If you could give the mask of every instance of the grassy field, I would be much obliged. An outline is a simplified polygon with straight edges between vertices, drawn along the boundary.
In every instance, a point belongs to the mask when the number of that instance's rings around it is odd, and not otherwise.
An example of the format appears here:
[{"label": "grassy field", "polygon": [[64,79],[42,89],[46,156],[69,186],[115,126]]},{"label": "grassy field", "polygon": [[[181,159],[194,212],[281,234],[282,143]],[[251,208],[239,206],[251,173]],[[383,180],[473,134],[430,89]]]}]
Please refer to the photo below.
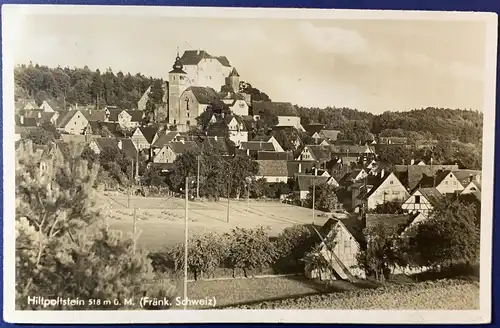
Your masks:
[{"label": "grassy field", "polygon": [[[326,293],[317,293],[313,295],[298,296],[259,302],[249,302],[245,304],[233,305],[225,308],[256,309],[343,309],[347,310],[358,309],[364,309],[379,310],[388,309],[411,310],[438,310],[471,310],[479,308],[479,283],[474,281],[456,280],[441,280],[437,281],[429,281],[418,283],[400,285],[390,284],[383,287],[358,289],[354,287],[340,292]],[[264,282],[256,291],[260,295],[265,296],[267,287]],[[227,290],[233,286],[228,285],[222,289]],[[343,284],[350,285],[349,283],[343,282]],[[275,283],[270,286],[277,286]],[[251,296],[244,296],[248,299]]]},{"label": "grassy field", "polygon": [[[229,223],[227,221],[227,199],[222,199],[218,202],[200,201],[189,202],[189,235],[200,234],[208,232],[226,232],[236,227],[247,228],[253,228],[259,226],[270,227],[269,236],[277,236],[284,228],[299,224],[312,224],[312,210],[306,208],[274,202],[250,201],[249,206],[245,200],[240,201],[230,200]],[[128,208],[128,200],[126,196],[103,196],[102,200],[108,204],[110,208],[109,223],[111,227],[129,233],[133,232],[133,209],[136,208],[137,228],[140,234],[137,246],[151,250],[157,250],[184,240],[184,222],[185,208],[184,200],[179,198],[140,197],[134,196],[130,198],[130,208]],[[316,216],[315,224],[322,225],[326,222],[327,218]]]}]

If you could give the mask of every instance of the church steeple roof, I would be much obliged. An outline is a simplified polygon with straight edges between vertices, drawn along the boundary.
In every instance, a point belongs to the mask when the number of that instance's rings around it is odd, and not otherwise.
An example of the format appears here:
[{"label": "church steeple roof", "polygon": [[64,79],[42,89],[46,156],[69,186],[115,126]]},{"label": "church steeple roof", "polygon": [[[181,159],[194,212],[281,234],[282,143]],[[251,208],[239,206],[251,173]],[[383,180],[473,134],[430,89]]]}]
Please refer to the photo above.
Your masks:
[{"label": "church steeple roof", "polygon": [[235,76],[239,77],[240,76],[234,67],[233,68],[231,72],[230,72],[229,76]]},{"label": "church steeple roof", "polygon": [[173,67],[173,70],[168,73],[176,73],[187,74],[183,69],[183,65],[181,59],[179,55],[179,51],[177,48],[177,55],[174,63],[172,67]]}]

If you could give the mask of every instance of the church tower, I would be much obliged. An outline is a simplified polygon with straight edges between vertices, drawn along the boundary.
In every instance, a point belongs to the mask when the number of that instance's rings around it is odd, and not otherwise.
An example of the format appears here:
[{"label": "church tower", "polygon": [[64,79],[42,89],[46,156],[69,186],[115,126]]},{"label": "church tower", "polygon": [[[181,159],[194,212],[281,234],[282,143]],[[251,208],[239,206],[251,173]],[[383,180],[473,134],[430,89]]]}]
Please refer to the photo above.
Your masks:
[{"label": "church tower", "polygon": [[239,93],[239,89],[240,77],[238,73],[235,68],[233,68],[228,77],[228,86],[232,89],[234,93]]},{"label": "church tower", "polygon": [[179,123],[180,117],[180,98],[182,93],[187,87],[187,73],[183,70],[183,66],[179,55],[179,51],[177,49],[177,55],[174,63],[173,68],[169,73],[169,86],[168,90],[169,94],[168,101],[168,122],[171,124],[175,124]]}]

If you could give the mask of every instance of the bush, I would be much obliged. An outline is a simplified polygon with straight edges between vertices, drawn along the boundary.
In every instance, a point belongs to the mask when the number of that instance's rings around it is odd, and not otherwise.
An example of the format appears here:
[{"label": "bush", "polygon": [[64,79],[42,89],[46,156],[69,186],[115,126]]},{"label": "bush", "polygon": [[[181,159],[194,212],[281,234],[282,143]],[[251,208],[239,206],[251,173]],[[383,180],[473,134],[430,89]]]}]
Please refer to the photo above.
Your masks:
[{"label": "bush", "polygon": [[262,226],[254,229],[234,228],[230,234],[226,235],[229,244],[226,261],[227,265],[234,270],[239,268],[243,270],[245,278],[247,276],[249,271],[255,269],[261,269],[271,264],[275,257],[275,253],[273,245],[269,239],[268,233],[266,231]]},{"label": "bush", "polygon": [[274,242],[274,244],[276,255],[276,260],[273,266],[276,272],[289,273],[303,272],[304,268],[304,262],[301,260],[308,251],[312,248],[314,241],[313,242],[311,231],[306,227],[302,225],[295,225],[295,226],[284,229],[278,236]]}]

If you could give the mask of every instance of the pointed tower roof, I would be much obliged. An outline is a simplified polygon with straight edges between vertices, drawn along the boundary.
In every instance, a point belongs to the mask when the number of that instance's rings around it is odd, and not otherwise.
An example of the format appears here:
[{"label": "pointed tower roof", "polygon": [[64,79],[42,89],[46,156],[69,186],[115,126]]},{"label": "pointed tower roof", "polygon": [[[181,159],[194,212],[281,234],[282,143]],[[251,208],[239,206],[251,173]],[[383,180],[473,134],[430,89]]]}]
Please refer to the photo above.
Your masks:
[{"label": "pointed tower roof", "polygon": [[239,77],[240,76],[234,67],[233,68],[231,72],[230,72],[229,76],[235,76]]},{"label": "pointed tower roof", "polygon": [[177,55],[174,63],[172,67],[173,67],[173,70],[168,73],[176,73],[187,74],[183,69],[183,65],[181,61],[181,59],[179,55],[179,51],[177,48]]}]

